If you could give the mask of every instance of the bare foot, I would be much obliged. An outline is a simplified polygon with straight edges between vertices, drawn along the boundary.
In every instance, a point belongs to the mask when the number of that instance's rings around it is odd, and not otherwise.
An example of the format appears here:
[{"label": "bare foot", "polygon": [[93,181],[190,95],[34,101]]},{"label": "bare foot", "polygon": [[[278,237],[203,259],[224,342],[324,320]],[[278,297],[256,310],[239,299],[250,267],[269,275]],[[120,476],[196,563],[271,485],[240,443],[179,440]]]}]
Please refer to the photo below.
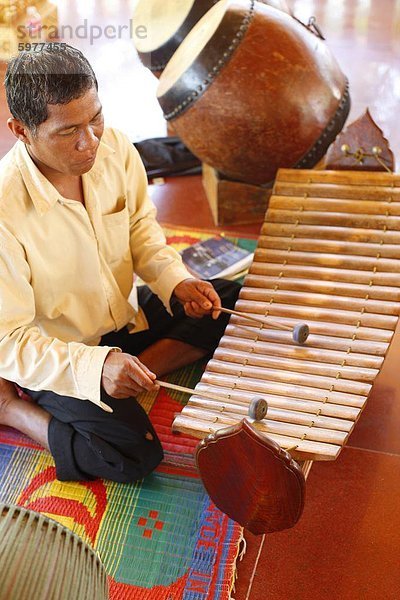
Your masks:
[{"label": "bare foot", "polygon": [[7,424],[7,410],[10,404],[13,400],[18,399],[18,395],[15,387],[13,383],[0,377],[0,424]]},{"label": "bare foot", "polygon": [[9,381],[0,378],[0,424],[9,426],[22,432],[41,444],[48,449],[48,427],[52,416],[35,403],[27,402],[19,398],[15,386]]}]

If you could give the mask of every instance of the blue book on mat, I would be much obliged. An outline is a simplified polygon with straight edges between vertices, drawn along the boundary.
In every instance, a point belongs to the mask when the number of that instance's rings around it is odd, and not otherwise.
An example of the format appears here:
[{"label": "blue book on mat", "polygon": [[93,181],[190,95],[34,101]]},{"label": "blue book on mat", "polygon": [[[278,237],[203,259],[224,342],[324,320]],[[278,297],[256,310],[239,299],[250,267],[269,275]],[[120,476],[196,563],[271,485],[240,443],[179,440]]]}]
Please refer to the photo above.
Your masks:
[{"label": "blue book on mat", "polygon": [[216,236],[199,242],[182,250],[181,255],[184,263],[190,272],[197,277],[203,279],[207,279],[219,277],[229,278],[233,278],[241,276],[245,270],[249,267],[253,259],[253,254],[247,250],[240,247],[224,237]]}]

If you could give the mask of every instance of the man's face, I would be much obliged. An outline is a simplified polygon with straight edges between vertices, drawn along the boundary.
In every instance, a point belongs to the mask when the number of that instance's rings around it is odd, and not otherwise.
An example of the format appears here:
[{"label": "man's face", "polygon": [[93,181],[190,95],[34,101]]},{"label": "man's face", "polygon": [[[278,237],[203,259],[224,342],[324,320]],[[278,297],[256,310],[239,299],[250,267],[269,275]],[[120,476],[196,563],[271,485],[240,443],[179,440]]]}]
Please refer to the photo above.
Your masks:
[{"label": "man's face", "polygon": [[71,176],[79,176],[89,171],[94,164],[98,148],[104,129],[104,121],[102,113],[102,107],[99,100],[96,88],[93,87],[81,97],[66,104],[48,105],[48,119],[38,126],[36,134],[27,133],[28,142],[27,147],[30,154],[40,168],[40,163],[59,173]]}]

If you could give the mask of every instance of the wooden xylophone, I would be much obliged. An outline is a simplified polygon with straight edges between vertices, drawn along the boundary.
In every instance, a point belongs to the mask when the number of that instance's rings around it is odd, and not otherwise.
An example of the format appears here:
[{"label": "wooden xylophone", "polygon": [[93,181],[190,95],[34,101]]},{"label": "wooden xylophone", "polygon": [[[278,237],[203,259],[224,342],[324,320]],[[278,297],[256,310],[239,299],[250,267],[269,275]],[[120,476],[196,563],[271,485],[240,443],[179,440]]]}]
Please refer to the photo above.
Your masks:
[{"label": "wooden xylophone", "polygon": [[[347,441],[365,405],[373,383],[381,367],[397,324],[400,305],[400,176],[391,173],[373,172],[300,170],[280,169],[277,177],[253,262],[236,305],[236,310],[267,318],[264,325],[232,316],[225,333],[194,394],[173,423],[174,431],[188,433],[199,438],[235,424],[247,415],[252,397],[261,395],[268,401],[269,409],[265,419],[254,424],[259,433],[275,442],[297,460],[334,460]],[[304,346],[295,345],[290,332],[268,328],[268,316],[292,326],[301,320],[309,324],[310,334]],[[218,394],[222,401],[201,397],[205,391]]]}]

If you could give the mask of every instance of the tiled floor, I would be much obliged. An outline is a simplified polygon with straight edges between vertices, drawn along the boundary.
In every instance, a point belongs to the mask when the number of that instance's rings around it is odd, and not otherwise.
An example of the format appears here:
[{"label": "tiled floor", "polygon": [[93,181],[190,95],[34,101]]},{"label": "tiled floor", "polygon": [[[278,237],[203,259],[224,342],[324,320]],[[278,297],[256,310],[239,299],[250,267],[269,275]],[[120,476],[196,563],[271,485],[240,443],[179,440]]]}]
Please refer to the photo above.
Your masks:
[{"label": "tiled floor", "polygon": [[[394,600],[400,597],[399,559],[398,552],[400,541],[400,518],[397,499],[400,485],[400,456],[346,448],[335,465],[319,463],[313,466],[308,482],[308,493],[305,510],[302,519],[294,529],[267,537],[249,598],[256,600],[272,599],[277,600]],[[240,585],[235,598],[241,600],[246,597],[244,589]]]},{"label": "tiled floor", "polygon": [[[252,584],[249,585],[261,540],[248,534],[248,552],[240,565],[235,600],[397,600],[400,596],[400,385],[397,380],[400,360],[400,332],[397,332],[381,373],[375,384],[367,407],[346,449],[335,463],[314,464],[308,481],[305,514],[293,530],[266,537]],[[400,162],[400,129],[398,125],[400,102],[400,0],[294,0],[290,3],[296,16],[305,21],[314,14],[343,70],[349,76],[352,99],[350,121],[361,115],[367,106],[391,143],[391,147]],[[165,134],[165,124],[155,98],[156,80],[139,62],[127,36],[115,41],[101,39],[91,44],[88,39],[66,40],[82,49],[90,59],[99,77],[101,94],[107,122],[126,131],[133,140]],[[213,227],[212,216],[198,177],[170,179],[165,186],[152,187],[151,194],[159,210],[159,219],[169,223],[208,228]],[[87,19],[90,24],[128,23],[135,1],[111,0],[58,0],[61,22],[77,26]],[[5,128],[6,107],[0,90],[0,157],[12,145],[12,138]],[[238,226],[234,230],[257,233],[258,226]]]}]

